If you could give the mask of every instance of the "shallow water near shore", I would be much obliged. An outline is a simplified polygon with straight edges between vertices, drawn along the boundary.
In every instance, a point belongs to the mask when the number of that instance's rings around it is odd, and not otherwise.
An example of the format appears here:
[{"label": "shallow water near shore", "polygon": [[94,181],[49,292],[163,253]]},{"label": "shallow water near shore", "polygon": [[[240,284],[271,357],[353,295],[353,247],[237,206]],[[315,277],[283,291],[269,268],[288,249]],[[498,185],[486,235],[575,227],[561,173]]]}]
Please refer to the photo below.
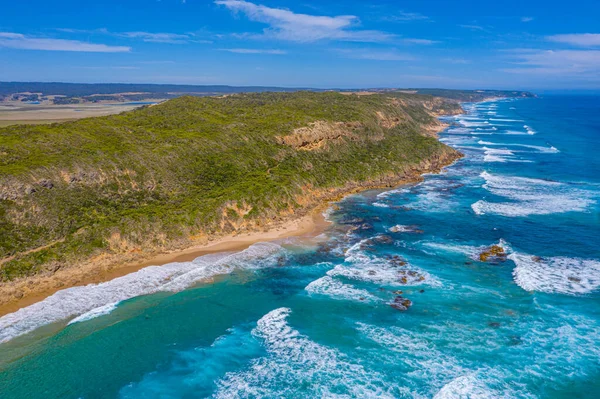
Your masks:
[{"label": "shallow water near shore", "polygon": [[[453,124],[440,138],[467,156],[438,175],[427,175],[422,183],[390,190],[375,190],[348,197],[327,214],[333,225],[318,242],[290,239],[275,243],[256,244],[241,253],[208,255],[192,261],[151,268],[97,286],[66,289],[59,296],[0,319],[0,390],[2,398],[137,398],[246,397],[533,398],[600,398],[600,157],[600,97],[555,97],[509,100],[464,105],[468,114],[447,119]],[[508,254],[505,262],[480,262],[479,253],[492,245],[500,245]],[[404,313],[389,306],[399,294],[413,303]]]}]

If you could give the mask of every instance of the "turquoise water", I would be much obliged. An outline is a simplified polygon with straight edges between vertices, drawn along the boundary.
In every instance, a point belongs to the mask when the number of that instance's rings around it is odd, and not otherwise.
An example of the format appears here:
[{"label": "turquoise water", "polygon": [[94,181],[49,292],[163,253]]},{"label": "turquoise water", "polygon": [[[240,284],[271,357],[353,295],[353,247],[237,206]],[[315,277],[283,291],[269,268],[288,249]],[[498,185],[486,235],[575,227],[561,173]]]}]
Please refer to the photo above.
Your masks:
[{"label": "turquoise water", "polygon": [[[213,255],[189,262],[148,269],[104,284],[61,291],[43,302],[0,319],[0,397],[5,398],[184,398],[293,397],[495,398],[600,398],[600,222],[598,203],[600,191],[600,97],[555,97],[466,104],[467,114],[448,119],[453,125],[440,138],[467,155],[440,175],[426,176],[424,183],[385,191],[371,191],[346,198],[327,214],[335,224],[318,240],[297,240],[255,245],[242,253]],[[496,243],[510,254],[505,262],[479,263],[479,252]],[[389,306],[399,291],[414,304],[404,313]]]}]

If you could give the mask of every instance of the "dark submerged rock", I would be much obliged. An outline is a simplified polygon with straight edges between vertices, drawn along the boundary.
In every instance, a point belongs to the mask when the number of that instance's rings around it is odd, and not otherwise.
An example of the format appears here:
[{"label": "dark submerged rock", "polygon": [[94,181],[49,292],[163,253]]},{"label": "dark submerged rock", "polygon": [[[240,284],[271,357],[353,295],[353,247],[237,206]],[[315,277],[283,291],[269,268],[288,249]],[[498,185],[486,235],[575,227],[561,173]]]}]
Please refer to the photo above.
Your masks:
[{"label": "dark submerged rock", "polygon": [[412,306],[412,302],[408,299],[401,296],[396,296],[394,300],[390,305],[393,308],[401,311],[405,311],[409,309],[408,308]]},{"label": "dark submerged rock", "polygon": [[384,244],[390,244],[394,242],[393,238],[388,235],[380,235],[373,239],[376,241],[376,242]]}]

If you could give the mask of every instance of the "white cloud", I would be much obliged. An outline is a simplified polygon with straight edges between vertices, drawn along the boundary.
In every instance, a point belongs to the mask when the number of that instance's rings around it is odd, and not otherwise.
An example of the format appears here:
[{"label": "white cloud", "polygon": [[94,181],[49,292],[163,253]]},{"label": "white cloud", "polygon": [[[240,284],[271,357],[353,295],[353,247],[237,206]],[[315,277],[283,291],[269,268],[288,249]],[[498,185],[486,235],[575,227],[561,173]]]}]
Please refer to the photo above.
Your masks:
[{"label": "white cloud", "polygon": [[287,52],[282,50],[272,49],[252,49],[236,48],[233,48],[229,49],[219,49],[222,51],[241,54],[261,54],[282,55],[287,54]]},{"label": "white cloud", "polygon": [[481,26],[477,25],[467,24],[462,24],[457,26],[470,30],[477,31],[485,31],[485,28]]},{"label": "white cloud", "polygon": [[535,19],[532,17],[521,17],[521,22],[526,23],[533,21]]},{"label": "white cloud", "polygon": [[432,21],[429,17],[419,13],[407,12],[401,11],[394,15],[386,16],[382,19],[386,21],[399,22],[423,21]]},{"label": "white cloud", "polygon": [[441,42],[437,41],[426,39],[408,38],[400,40],[404,43],[408,44],[425,45],[430,45],[439,43]]},{"label": "white cloud", "polygon": [[163,43],[177,44],[180,43],[185,43],[191,38],[187,35],[182,34],[166,33],[158,33],[144,32],[139,31],[135,32],[131,32],[117,33],[114,35],[129,38],[137,38],[143,40],[144,42]]},{"label": "white cloud", "polygon": [[544,50],[516,49],[511,51],[511,59],[512,57],[517,67],[502,69],[506,72],[518,74],[526,74],[551,76],[555,76],[561,78],[577,78],[595,80],[600,79],[600,50]]},{"label": "white cloud", "polygon": [[470,61],[466,59],[462,58],[443,58],[442,61],[453,64],[470,64]]},{"label": "white cloud", "polygon": [[183,34],[173,33],[158,33],[142,31],[124,32],[111,32],[105,28],[86,30],[82,29],[58,28],[57,31],[73,34],[100,35],[103,35],[115,37],[141,40],[145,42],[158,43],[178,44],[189,43],[213,43],[212,41],[195,39],[196,34],[192,33]]},{"label": "white cloud", "polygon": [[600,46],[600,34],[584,33],[586,34],[561,34],[549,36],[546,37],[547,40],[554,42],[567,44],[575,46],[586,47],[593,47]]},{"label": "white cloud", "polygon": [[337,52],[347,58],[360,59],[366,60],[387,61],[412,61],[416,59],[410,54],[401,53],[394,49],[392,50],[382,50],[360,49],[338,49]]},{"label": "white cloud", "polygon": [[266,24],[271,26],[263,30],[263,35],[250,35],[245,37],[264,37],[299,42],[313,42],[321,40],[332,40],[366,42],[379,42],[391,39],[394,35],[379,31],[354,29],[360,21],[356,16],[348,15],[335,16],[335,17],[300,14],[284,9],[267,7],[242,0],[216,0],[215,3],[226,7],[233,12],[240,12],[246,15],[250,20]]},{"label": "white cloud", "polygon": [[38,38],[10,32],[0,32],[0,47],[27,50],[63,51],[80,52],[99,52],[103,53],[124,52],[129,52],[132,48],[124,46],[111,46],[103,44],[97,44],[84,42],[75,40],[71,40],[44,38]]}]

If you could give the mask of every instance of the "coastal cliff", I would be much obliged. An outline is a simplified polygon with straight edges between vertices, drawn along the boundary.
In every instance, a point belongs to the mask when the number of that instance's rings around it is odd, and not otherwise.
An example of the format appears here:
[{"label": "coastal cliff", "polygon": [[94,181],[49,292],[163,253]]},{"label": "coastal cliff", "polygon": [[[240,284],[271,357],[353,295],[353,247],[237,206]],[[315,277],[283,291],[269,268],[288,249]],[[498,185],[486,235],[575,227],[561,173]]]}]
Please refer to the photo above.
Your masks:
[{"label": "coastal cliff", "polygon": [[[301,217],[327,201],[361,190],[419,180],[422,173],[438,171],[462,155],[438,141],[434,134],[445,127],[436,117],[461,112],[459,102],[423,95],[395,92],[363,96],[334,93],[300,92],[249,94],[205,98],[183,97],[160,104],[117,115],[43,126],[17,126],[0,129],[0,304],[11,302],[40,290],[39,281],[87,263],[107,270],[120,263],[146,259],[151,255],[194,246],[225,235],[268,230],[287,220]],[[56,289],[64,285],[58,278],[52,281]]]}]

